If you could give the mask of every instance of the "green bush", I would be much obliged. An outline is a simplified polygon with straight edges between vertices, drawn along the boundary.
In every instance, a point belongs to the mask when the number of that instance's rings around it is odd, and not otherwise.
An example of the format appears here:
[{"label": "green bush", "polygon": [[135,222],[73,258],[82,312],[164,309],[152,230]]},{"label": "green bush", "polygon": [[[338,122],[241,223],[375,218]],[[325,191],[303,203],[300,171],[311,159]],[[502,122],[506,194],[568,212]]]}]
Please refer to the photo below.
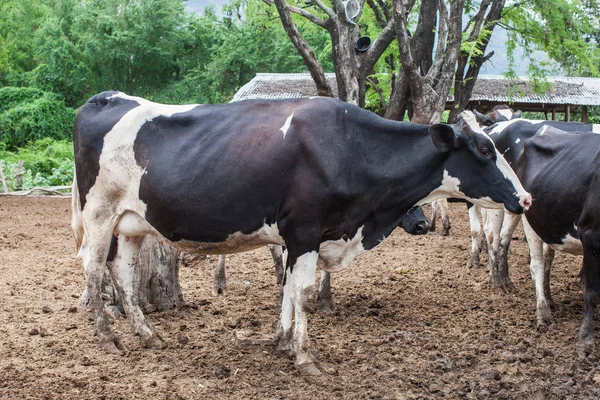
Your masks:
[{"label": "green bush", "polygon": [[13,151],[20,147],[24,147],[29,143],[43,138],[66,139],[71,137],[73,124],[75,116],[75,110],[65,106],[60,96],[53,93],[44,92],[37,89],[27,88],[4,87],[0,89],[0,143],[4,144],[6,149]]},{"label": "green bush", "polygon": [[5,147],[0,142],[0,162],[7,180],[7,184],[10,190],[16,190],[16,173],[19,160],[23,160],[23,189],[28,189],[34,186],[62,186],[72,184],[74,167],[73,154],[73,146],[71,142],[63,141],[59,141],[49,138],[45,138],[31,143],[26,147],[17,149],[16,152],[6,151]]}]

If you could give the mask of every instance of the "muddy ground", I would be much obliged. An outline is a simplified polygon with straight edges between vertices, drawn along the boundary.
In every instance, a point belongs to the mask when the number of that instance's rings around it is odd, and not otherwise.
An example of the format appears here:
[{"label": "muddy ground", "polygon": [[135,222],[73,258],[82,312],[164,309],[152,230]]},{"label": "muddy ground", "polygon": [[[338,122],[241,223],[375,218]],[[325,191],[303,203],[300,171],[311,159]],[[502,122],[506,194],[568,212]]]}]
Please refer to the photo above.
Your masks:
[{"label": "muddy ground", "polygon": [[489,285],[487,268],[471,270],[465,269],[469,245],[468,220],[464,205],[451,206],[452,230],[448,238],[435,233],[415,238],[398,230],[379,247],[356,260],[350,270],[332,276],[337,312],[334,316],[311,315],[308,323],[314,351],[325,373],[318,377],[302,377],[295,371],[292,360],[278,357],[271,347],[241,347],[236,344],[235,331],[248,328],[257,334],[271,334],[278,315],[275,279],[267,248],[228,257],[228,294],[224,297],[211,297],[211,278],[216,259],[181,269],[181,281],[186,299],[198,308],[150,314],[149,319],[170,346],[164,350],[144,350],[130,332],[126,321],[118,320],[113,325],[131,351],[127,357],[104,354],[93,337],[90,313],[78,305],[84,282],[69,227],[69,198],[14,198],[0,197],[0,398],[5,399],[142,399],[329,399],[486,398],[579,399],[600,397],[600,364],[596,356],[582,360],[576,355],[575,340],[582,313],[582,293],[578,283],[579,258],[558,253],[553,270],[552,288],[557,307],[554,323],[546,333],[535,329],[534,292],[527,265],[527,248],[519,228],[512,243],[511,275],[519,292],[504,296]]}]

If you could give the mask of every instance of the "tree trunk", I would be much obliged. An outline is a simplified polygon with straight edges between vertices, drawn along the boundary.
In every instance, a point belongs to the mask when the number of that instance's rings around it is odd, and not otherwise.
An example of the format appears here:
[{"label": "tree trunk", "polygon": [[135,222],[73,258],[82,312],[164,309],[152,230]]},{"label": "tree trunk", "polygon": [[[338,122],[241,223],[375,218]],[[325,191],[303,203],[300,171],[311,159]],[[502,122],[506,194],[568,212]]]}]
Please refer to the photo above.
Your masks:
[{"label": "tree trunk", "polygon": [[139,279],[138,294],[139,305],[145,312],[158,311],[163,311],[175,308],[180,308],[185,304],[179,283],[179,256],[180,252],[152,235],[147,235],[142,245],[138,262]]},{"label": "tree trunk", "polygon": [[[146,313],[161,311],[165,311],[175,308],[182,308],[186,303],[181,292],[178,275],[179,269],[179,258],[180,252],[152,235],[145,235],[135,269],[134,284],[137,289],[138,306]],[[107,269],[103,284],[103,294],[109,296],[112,301],[107,306],[107,312],[115,317],[123,313],[123,308]],[[87,302],[87,293],[83,293],[82,299]]]},{"label": "tree trunk", "polygon": [[335,26],[330,31],[332,42],[332,56],[334,61],[334,65],[338,90],[338,98],[345,102],[356,105],[365,101],[360,99],[360,94],[365,92],[359,88],[358,64],[354,43],[358,38],[358,29],[344,21],[339,20],[331,24]]}]

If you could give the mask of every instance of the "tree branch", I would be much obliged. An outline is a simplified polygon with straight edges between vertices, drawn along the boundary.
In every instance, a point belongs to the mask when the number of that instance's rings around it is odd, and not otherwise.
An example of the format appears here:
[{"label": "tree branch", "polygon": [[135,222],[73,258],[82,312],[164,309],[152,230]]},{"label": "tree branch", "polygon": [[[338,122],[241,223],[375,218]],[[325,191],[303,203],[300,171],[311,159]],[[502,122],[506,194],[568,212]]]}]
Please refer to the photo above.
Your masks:
[{"label": "tree branch", "polygon": [[320,18],[307,11],[304,9],[297,7],[289,5],[288,4],[288,9],[292,12],[296,14],[300,15],[315,24],[325,29],[327,28],[327,21]]},{"label": "tree branch", "polygon": [[370,73],[376,63],[395,38],[394,24],[394,20],[392,17],[388,22],[367,52],[361,57],[359,69],[359,76],[365,76]]},{"label": "tree branch", "polygon": [[334,20],[336,19],[336,15],[332,8],[331,8],[327,6],[320,0],[312,0],[318,7],[326,13],[329,17],[330,18]]},{"label": "tree branch", "polygon": [[274,0],[277,9],[284,28],[290,39],[299,52],[313,79],[317,88],[318,95],[321,96],[333,97],[333,92],[324,74],[322,67],[319,63],[310,45],[306,42],[297,29],[291,17],[289,9],[284,0]]}]

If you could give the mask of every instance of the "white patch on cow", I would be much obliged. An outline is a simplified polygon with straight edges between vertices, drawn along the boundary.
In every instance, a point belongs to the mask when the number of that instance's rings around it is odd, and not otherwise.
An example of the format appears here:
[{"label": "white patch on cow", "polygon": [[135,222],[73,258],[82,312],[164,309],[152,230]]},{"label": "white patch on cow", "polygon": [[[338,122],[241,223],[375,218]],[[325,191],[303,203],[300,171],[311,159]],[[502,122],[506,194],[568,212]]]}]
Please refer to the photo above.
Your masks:
[{"label": "white patch on cow", "polygon": [[583,247],[581,241],[577,238],[574,237],[567,233],[560,244],[550,244],[550,247],[558,251],[564,252],[575,255],[583,255]]},{"label": "white patch on cow", "polygon": [[518,137],[515,141],[515,145],[516,144],[520,143],[521,139],[519,138]]},{"label": "white patch on cow", "polygon": [[467,197],[459,190],[460,182],[458,178],[453,177],[449,174],[447,170],[444,170],[443,177],[439,187],[433,190],[429,195],[417,202],[417,205],[429,204],[437,200],[444,198],[456,197],[463,198]]},{"label": "white patch on cow", "polygon": [[319,251],[319,260],[318,264],[320,268],[328,272],[337,272],[346,269],[357,256],[364,253],[366,251],[362,245],[363,236],[362,232],[364,227],[364,225],[357,230],[355,236],[348,240],[341,239],[326,241],[321,244]]},{"label": "white patch on cow", "polygon": [[[284,332],[288,332],[292,328],[293,314],[292,290],[291,279],[291,274],[289,268],[285,272],[286,277],[285,278],[286,283],[283,288],[283,292],[281,309],[280,314],[280,321],[281,327]],[[283,262],[286,266],[287,258],[287,250],[283,255]]]},{"label": "white patch on cow", "polygon": [[544,125],[540,130],[539,132],[539,136],[541,136],[545,134],[549,126],[548,125]]},{"label": "white patch on cow", "polygon": [[509,109],[501,109],[495,111],[497,112],[508,120],[512,119],[513,114],[514,114],[513,110]]},{"label": "white patch on cow", "polygon": [[[140,106],[133,109],[124,115],[105,136],[102,151],[99,158],[99,172],[95,182],[86,197],[87,201],[83,214],[87,214],[91,210],[106,210],[108,214],[100,213],[93,215],[87,215],[87,220],[94,220],[101,225],[108,223],[112,223],[116,225],[118,221],[104,221],[105,218],[118,217],[128,210],[144,218],[146,213],[146,206],[139,198],[140,182],[145,170],[137,164],[133,147],[138,132],[145,123],[159,116],[169,117],[175,114],[190,111],[198,105],[165,105],[151,102],[145,99],[131,96],[122,93],[118,93],[110,97],[118,97],[129,100],[136,101]],[[112,197],[116,196],[120,199],[117,203]],[[107,204],[115,208],[107,210]]]},{"label": "white patch on cow", "polygon": [[513,120],[499,122],[494,125],[492,130],[488,131],[488,135],[498,134],[505,130],[507,127],[516,122],[522,120],[520,119],[511,119]]},{"label": "white patch on cow", "polygon": [[261,228],[254,232],[246,234],[239,232],[232,233],[223,242],[201,242],[182,240],[168,243],[181,250],[192,253],[193,252],[204,254],[230,254],[252,250],[270,244],[274,244],[285,245],[283,239],[280,235],[276,223],[269,225],[265,222]]},{"label": "white patch on cow", "polygon": [[291,121],[293,117],[294,113],[292,113],[286,120],[284,124],[280,129],[280,131],[282,131],[283,135],[284,139],[291,125]]},{"label": "white patch on cow", "polygon": [[526,201],[529,205],[531,202],[531,196],[524,188],[513,170],[510,165],[499,153],[496,148],[497,157],[496,162],[497,168],[501,171],[505,178],[511,182],[516,191],[515,194],[519,199],[522,206]]},{"label": "white patch on cow", "polygon": [[592,127],[592,132],[595,133],[600,133],[600,124],[593,124]]},{"label": "white patch on cow", "polygon": [[510,147],[509,147],[504,151],[503,155],[505,155],[509,150],[510,152]]}]

